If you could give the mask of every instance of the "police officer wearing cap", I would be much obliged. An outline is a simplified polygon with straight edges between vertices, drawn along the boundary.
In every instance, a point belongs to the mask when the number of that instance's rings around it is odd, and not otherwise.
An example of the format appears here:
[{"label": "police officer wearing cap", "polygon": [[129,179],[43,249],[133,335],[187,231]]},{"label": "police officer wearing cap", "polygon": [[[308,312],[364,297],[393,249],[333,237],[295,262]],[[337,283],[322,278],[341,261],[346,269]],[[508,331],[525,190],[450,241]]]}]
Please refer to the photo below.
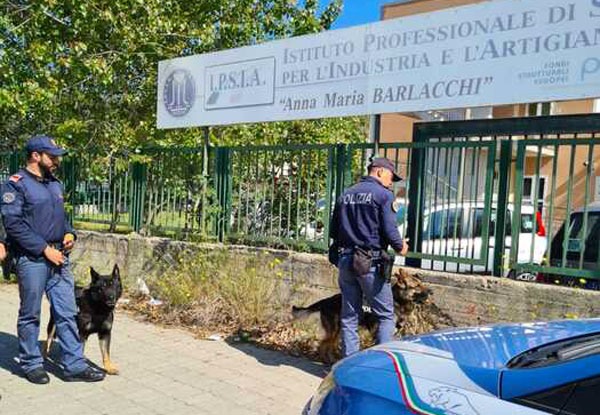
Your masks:
[{"label": "police officer wearing cap", "polygon": [[85,360],[76,322],[77,309],[74,292],[74,279],[69,267],[68,253],[73,247],[75,234],[66,217],[62,185],[53,174],[60,164],[60,157],[66,153],[49,136],[35,136],[28,141],[25,148],[27,155],[26,167],[11,176],[3,186],[0,207],[11,253],[15,258],[20,297],[20,305],[17,324],[20,365],[27,379],[34,384],[46,384],[50,380],[43,366],[43,359],[38,344],[42,294],[46,293],[50,303],[62,352],[62,362],[64,369],[64,379],[68,381],[101,381],[105,374],[90,367]]},{"label": "police officer wearing cap", "polygon": [[[331,224],[331,234],[334,241],[333,245],[340,255],[337,265],[339,269],[339,284],[342,296],[341,327],[343,357],[348,356],[358,351],[360,346],[358,326],[364,296],[379,322],[376,339],[378,344],[390,341],[393,337],[395,328],[394,304],[390,281],[380,271],[378,264],[384,256],[389,244],[399,255],[406,255],[408,247],[398,232],[393,207],[394,196],[391,190],[392,183],[402,179],[395,172],[394,164],[386,158],[374,158],[368,168],[368,176],[362,178],[359,183],[345,190],[336,203]],[[356,256],[362,252],[368,259],[366,267],[357,267]]]}]

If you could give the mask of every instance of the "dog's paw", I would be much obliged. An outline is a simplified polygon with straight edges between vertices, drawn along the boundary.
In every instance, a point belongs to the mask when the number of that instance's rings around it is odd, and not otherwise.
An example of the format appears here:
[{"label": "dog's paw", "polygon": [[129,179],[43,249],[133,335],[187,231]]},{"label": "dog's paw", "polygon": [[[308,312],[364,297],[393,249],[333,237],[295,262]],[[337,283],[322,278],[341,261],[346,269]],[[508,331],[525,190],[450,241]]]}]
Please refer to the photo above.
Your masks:
[{"label": "dog's paw", "polygon": [[105,370],[108,375],[117,375],[119,374],[119,370],[117,366],[111,363],[107,363],[109,364],[105,364],[104,367]]}]

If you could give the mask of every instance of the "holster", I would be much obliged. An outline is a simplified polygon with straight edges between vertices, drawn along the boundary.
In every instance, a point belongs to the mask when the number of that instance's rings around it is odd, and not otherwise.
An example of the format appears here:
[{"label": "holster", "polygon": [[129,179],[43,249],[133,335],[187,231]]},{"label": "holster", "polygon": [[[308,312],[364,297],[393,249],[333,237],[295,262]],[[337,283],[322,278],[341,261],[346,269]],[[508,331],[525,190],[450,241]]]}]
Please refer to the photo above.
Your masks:
[{"label": "holster", "polygon": [[352,265],[355,272],[360,276],[367,274],[370,270],[372,263],[372,259],[373,259],[371,251],[364,249],[360,247],[356,246],[353,253],[352,260]]},{"label": "holster", "polygon": [[378,265],[378,273],[380,277],[384,278],[386,282],[390,282],[392,274],[394,262],[394,256],[390,254],[386,251],[382,251]]},{"label": "holster", "polygon": [[328,259],[331,264],[337,267],[339,262],[340,255],[339,246],[335,242],[329,247],[328,254]]}]

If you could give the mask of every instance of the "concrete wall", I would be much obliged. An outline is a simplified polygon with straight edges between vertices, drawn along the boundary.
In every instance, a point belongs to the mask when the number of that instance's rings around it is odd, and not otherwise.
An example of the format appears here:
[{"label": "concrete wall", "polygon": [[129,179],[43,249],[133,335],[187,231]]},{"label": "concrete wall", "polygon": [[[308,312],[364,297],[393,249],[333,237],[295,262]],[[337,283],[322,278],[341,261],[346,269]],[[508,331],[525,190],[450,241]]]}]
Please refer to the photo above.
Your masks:
[{"label": "concrete wall", "polygon": [[[82,280],[86,281],[89,265],[93,266],[100,272],[109,272],[115,262],[120,266],[126,285],[132,286],[138,276],[160,275],[166,267],[174,266],[177,254],[183,250],[228,250],[231,260],[244,264],[244,258],[253,258],[271,262],[277,257],[279,264],[272,274],[282,272],[289,289],[285,294],[291,303],[304,304],[337,292],[337,279],[336,270],[330,266],[324,256],[269,249],[211,244],[193,244],[160,238],[145,238],[135,235],[116,235],[91,232],[80,232],[76,248],[72,255],[74,271]],[[466,276],[421,270],[407,269],[410,273],[416,273],[433,289],[435,303],[453,319],[456,326],[473,325],[504,321],[524,321],[597,316],[600,312],[600,292],[595,292],[514,281],[490,277]],[[243,272],[242,264],[239,272]]]}]

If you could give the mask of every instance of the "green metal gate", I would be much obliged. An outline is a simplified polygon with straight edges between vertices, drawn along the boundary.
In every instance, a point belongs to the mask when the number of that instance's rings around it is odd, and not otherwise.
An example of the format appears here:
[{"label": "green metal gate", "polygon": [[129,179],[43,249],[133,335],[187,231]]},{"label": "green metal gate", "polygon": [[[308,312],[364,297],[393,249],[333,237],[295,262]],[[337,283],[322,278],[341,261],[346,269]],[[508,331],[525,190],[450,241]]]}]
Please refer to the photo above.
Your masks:
[{"label": "green metal gate", "polygon": [[[592,200],[600,200],[600,114],[586,115],[427,123],[415,125],[414,139],[416,143],[465,142],[478,143],[494,146],[496,158],[492,164],[488,164],[486,174],[493,173],[493,183],[491,190],[486,186],[485,197],[491,192],[491,216],[485,218],[491,228],[490,251],[494,258],[488,270],[494,275],[507,275],[525,279],[554,279],[561,282],[565,277],[580,278],[600,278],[598,253],[600,228],[600,205],[593,205]],[[427,191],[420,183],[428,179],[425,156],[414,157],[410,167],[413,173],[419,172],[411,182],[410,200],[422,200],[427,197]],[[416,237],[417,250],[422,250],[423,234],[423,221],[418,220],[419,206],[409,210],[409,232]],[[411,260],[410,265],[421,266],[423,262]],[[586,285],[587,281],[576,281],[571,285]],[[463,181],[468,179],[463,169]]]},{"label": "green metal gate", "polygon": [[[511,249],[511,265],[516,271],[542,274],[547,280],[587,287],[591,285],[598,289],[598,284],[595,280],[600,279],[600,178],[600,121],[597,117],[588,119],[590,124],[562,125],[560,129],[551,133],[541,134],[539,138],[522,140],[517,143],[515,177],[515,201],[516,209],[524,203],[524,198],[530,186],[526,181],[535,183],[539,188],[541,180],[545,180],[547,201],[540,210],[546,218],[547,247],[544,262],[520,261],[516,258],[522,254],[524,249],[535,250],[535,243],[529,247],[520,245],[520,240],[513,239]],[[518,229],[521,225],[521,218],[514,216],[513,221],[513,229]],[[542,199],[537,191],[533,199],[534,206],[538,206]],[[533,233],[538,226],[538,222],[533,222]]]}]

